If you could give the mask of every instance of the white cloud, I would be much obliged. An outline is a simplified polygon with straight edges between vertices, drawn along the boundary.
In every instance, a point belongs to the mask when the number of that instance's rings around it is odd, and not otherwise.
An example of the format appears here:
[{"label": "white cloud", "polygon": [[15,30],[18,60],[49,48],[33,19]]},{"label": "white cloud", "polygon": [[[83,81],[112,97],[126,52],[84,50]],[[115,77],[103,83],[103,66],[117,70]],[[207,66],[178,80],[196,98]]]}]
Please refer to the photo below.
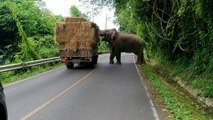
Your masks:
[{"label": "white cloud", "polygon": [[[56,15],[69,16],[69,9],[71,5],[74,5],[78,7],[80,11],[83,11],[81,12],[85,13],[89,11],[84,7],[83,6],[80,2],[77,1],[79,0],[43,0],[46,4],[47,8],[51,11]],[[107,28],[119,28],[113,24],[114,16],[114,10],[109,10],[108,8],[104,7],[98,15],[94,16],[94,21],[100,28],[101,29],[105,29],[106,25],[105,26],[106,16],[109,18],[107,22]]]}]

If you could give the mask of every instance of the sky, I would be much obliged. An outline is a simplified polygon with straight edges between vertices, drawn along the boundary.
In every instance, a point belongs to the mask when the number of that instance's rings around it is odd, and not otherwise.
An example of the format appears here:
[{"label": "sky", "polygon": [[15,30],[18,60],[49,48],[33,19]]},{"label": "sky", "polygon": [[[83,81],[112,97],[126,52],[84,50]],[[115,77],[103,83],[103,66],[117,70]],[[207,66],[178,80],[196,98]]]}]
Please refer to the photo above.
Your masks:
[{"label": "sky", "polygon": [[[54,14],[57,15],[61,15],[67,17],[65,16],[70,16],[69,13],[69,9],[71,5],[75,5],[81,12],[86,13],[88,11],[87,8],[81,3],[77,1],[79,0],[42,0],[46,3],[46,7]],[[114,10],[109,10],[108,8],[104,7],[98,15],[94,16],[94,20],[93,18],[91,21],[95,20],[94,21],[99,27],[102,30],[108,28],[106,29],[114,28],[118,28],[114,23],[113,25],[114,15]],[[106,17],[108,18],[107,22],[107,26],[106,23]]]}]

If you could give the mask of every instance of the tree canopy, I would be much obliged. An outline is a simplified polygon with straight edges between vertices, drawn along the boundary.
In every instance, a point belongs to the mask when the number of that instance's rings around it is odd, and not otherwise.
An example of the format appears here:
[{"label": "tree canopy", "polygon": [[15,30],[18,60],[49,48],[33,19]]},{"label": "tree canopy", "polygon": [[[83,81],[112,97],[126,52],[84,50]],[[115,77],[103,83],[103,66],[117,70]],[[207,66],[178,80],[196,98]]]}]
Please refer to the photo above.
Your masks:
[{"label": "tree canopy", "polygon": [[[1,36],[0,43],[0,59],[1,63],[15,61],[24,61],[28,60],[37,59],[41,57],[47,57],[47,56],[43,54],[42,50],[39,50],[39,45],[43,38],[44,39],[48,38],[44,36],[52,36],[54,33],[55,20],[56,22],[60,17],[53,16],[51,12],[45,8],[45,4],[40,0],[7,0],[5,1],[0,1],[0,38]],[[55,47],[53,42],[48,41],[42,41],[45,42],[49,42]],[[40,51],[41,53],[38,52]]]},{"label": "tree canopy", "polygon": [[88,18],[88,16],[80,11],[75,5],[72,5],[70,8],[70,15],[73,17],[83,17]]}]

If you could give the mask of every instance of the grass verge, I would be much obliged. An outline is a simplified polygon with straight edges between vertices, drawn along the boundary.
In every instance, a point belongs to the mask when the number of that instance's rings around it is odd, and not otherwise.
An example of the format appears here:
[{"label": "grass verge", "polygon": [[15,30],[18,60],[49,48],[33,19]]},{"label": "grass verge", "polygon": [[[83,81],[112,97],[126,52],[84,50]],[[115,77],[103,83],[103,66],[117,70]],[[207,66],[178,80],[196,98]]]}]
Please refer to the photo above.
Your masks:
[{"label": "grass verge", "polygon": [[174,120],[213,120],[213,114],[211,113],[200,105],[188,94],[173,81],[171,79],[167,74],[169,74],[170,71],[165,70],[162,68],[156,65],[151,64],[147,64],[142,66],[142,70],[146,77],[151,83],[153,87],[159,96],[166,108],[170,111],[172,115],[171,119]]},{"label": "grass verge", "polygon": [[187,65],[183,62],[181,65],[179,62],[175,63],[171,63],[163,61],[161,63],[168,68],[170,68],[169,70],[172,76],[177,76],[179,77],[186,82],[187,82],[187,84],[193,87],[193,88],[201,90],[201,92],[200,96],[208,98],[213,98],[213,76],[212,72],[208,71],[201,73],[193,71],[193,70],[192,66],[188,65]]},{"label": "grass verge", "polygon": [[23,69],[22,69],[11,71],[0,73],[1,75],[0,74],[0,79],[3,84],[7,84],[20,80],[36,75],[40,73],[41,73],[54,69],[63,65],[64,65],[64,64],[60,62],[55,62],[57,63],[51,63],[38,66],[31,67]]}]

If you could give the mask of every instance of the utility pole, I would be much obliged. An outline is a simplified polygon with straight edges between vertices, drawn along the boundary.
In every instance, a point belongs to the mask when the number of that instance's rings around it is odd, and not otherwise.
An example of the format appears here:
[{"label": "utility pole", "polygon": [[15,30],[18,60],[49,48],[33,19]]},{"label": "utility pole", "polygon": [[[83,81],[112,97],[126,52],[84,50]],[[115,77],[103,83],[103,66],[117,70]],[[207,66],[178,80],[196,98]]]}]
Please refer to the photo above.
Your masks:
[{"label": "utility pole", "polygon": [[105,28],[106,30],[108,26],[107,22],[112,18],[108,17],[108,15],[106,14],[105,23]]},{"label": "utility pole", "polygon": [[94,13],[95,15],[94,10],[94,3],[92,6],[92,19],[94,23]]},{"label": "utility pole", "polygon": [[107,24],[108,18],[106,13],[105,24],[105,29],[107,29]]}]

